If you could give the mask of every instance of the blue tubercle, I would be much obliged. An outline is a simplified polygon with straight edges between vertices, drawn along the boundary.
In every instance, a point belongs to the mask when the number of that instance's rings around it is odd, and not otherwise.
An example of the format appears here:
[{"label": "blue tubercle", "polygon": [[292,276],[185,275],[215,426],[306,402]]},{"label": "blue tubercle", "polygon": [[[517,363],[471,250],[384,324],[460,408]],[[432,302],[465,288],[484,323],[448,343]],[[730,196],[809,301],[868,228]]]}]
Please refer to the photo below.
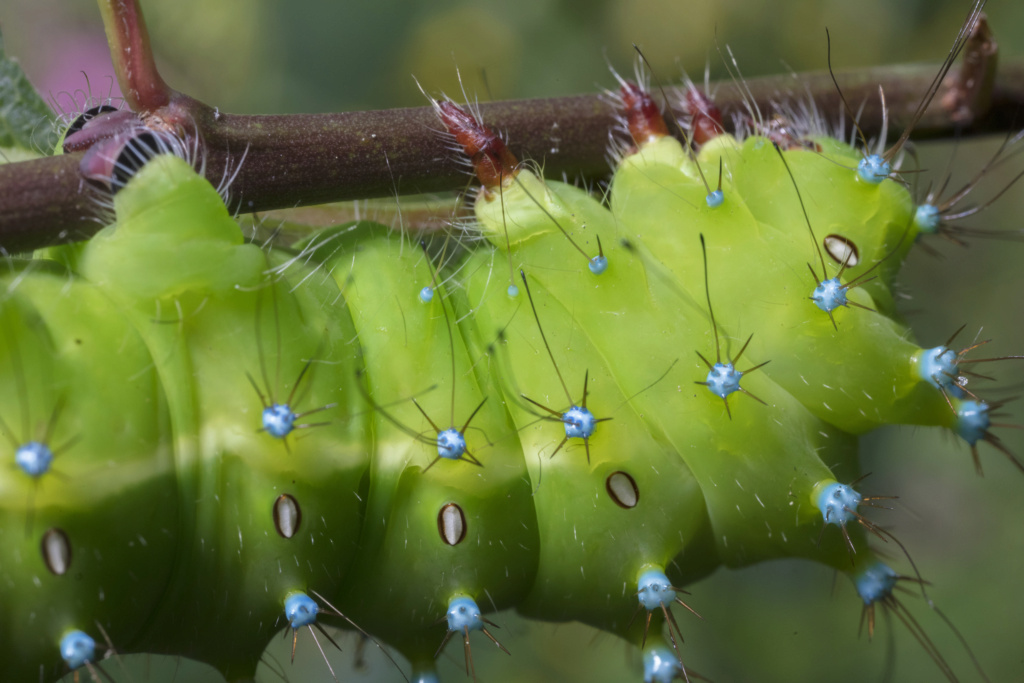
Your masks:
[{"label": "blue tubercle", "polygon": [[73,630],[68,632],[61,638],[59,646],[62,658],[71,670],[75,670],[95,660],[95,640],[81,630]]},{"label": "blue tubercle", "polygon": [[264,430],[276,438],[285,438],[293,429],[297,415],[293,412],[288,404],[274,404],[265,408],[262,413],[262,422]]},{"label": "blue tubercle", "polygon": [[297,629],[315,623],[317,614],[319,609],[315,601],[304,593],[300,592],[290,593],[286,598],[284,605],[286,618],[293,629]]},{"label": "blue tubercle", "polygon": [[706,381],[707,388],[716,395],[724,399],[729,395],[740,389],[740,380],[743,374],[742,372],[736,370],[732,363],[716,363],[708,373]]},{"label": "blue tubercle", "polygon": [[450,428],[438,433],[437,442],[438,455],[443,458],[455,460],[459,459],[465,453],[467,445],[463,434],[454,428]]},{"label": "blue tubercle", "polygon": [[862,495],[849,486],[835,482],[823,488],[818,495],[817,504],[823,516],[825,523],[843,526],[855,519],[855,513],[862,499]]},{"label": "blue tubercle", "polygon": [[864,181],[873,184],[879,184],[892,173],[891,164],[880,155],[873,154],[866,157],[859,162],[857,169],[858,177]]},{"label": "blue tubercle", "polygon": [[824,312],[829,313],[839,307],[847,305],[847,288],[841,284],[838,277],[822,280],[813,291],[810,298]]},{"label": "blue tubercle", "polygon": [[608,261],[606,257],[602,255],[598,255],[591,258],[588,263],[588,267],[591,272],[596,275],[601,275],[608,269]]},{"label": "blue tubercle", "polygon": [[481,612],[477,604],[472,598],[461,596],[450,599],[447,614],[447,622],[449,631],[462,632],[466,630],[484,630],[484,623],[481,617]]},{"label": "blue tubercle", "polygon": [[20,446],[15,453],[15,459],[18,466],[29,476],[38,477],[46,473],[49,469],[54,458],[52,450],[45,444],[35,441],[31,441]]},{"label": "blue tubercle", "polygon": [[648,611],[660,610],[662,607],[671,605],[676,599],[676,592],[672,590],[670,581],[660,568],[651,568],[642,572],[638,580],[638,601]]},{"label": "blue tubercle", "polygon": [[432,287],[427,286],[422,288],[419,294],[419,298],[423,303],[427,303],[431,301],[434,295],[434,291]]},{"label": "blue tubercle", "polygon": [[960,388],[954,383],[959,374],[957,353],[951,349],[942,345],[921,351],[919,358],[919,373],[920,377],[939,389],[946,388]]},{"label": "blue tubercle", "polygon": [[507,289],[507,293],[509,297],[514,298],[518,296],[519,292],[518,287],[514,284],[510,284]]},{"label": "blue tubercle", "polygon": [[410,679],[410,683],[439,683],[440,680],[436,671],[432,669],[427,670],[414,670]]},{"label": "blue tubercle", "polygon": [[594,433],[597,421],[594,416],[588,409],[577,406],[573,406],[562,415],[566,436],[570,438],[581,438],[586,439],[591,437]]},{"label": "blue tubercle", "polygon": [[968,400],[962,400],[957,404],[957,422],[955,428],[956,433],[967,442],[970,446],[974,446],[977,442],[984,439],[991,424],[988,404],[982,401]]},{"label": "blue tubercle", "polygon": [[929,204],[923,204],[918,206],[915,212],[914,225],[920,233],[932,234],[936,233],[941,222],[940,210],[936,206]]},{"label": "blue tubercle", "polygon": [[865,605],[871,605],[890,596],[899,577],[895,571],[883,563],[877,561],[853,576],[854,582],[858,593]]},{"label": "blue tubercle", "polygon": [[706,202],[709,208],[718,208],[724,203],[724,194],[722,190],[714,190],[706,196]]},{"label": "blue tubercle", "polygon": [[644,651],[644,683],[669,683],[681,675],[682,669],[680,662],[669,647],[662,643],[660,644],[653,644]]}]

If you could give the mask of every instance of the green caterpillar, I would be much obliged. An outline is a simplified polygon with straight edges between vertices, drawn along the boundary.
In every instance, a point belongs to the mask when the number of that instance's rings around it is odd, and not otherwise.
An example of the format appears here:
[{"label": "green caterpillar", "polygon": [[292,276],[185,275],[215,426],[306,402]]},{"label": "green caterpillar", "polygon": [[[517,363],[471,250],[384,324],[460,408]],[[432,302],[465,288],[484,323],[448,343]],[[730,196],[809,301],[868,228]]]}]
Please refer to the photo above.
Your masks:
[{"label": "green caterpillar", "polygon": [[[14,586],[40,580],[57,605],[33,631],[14,628],[36,608],[6,597],[13,650],[33,653],[14,679],[30,676],[69,628],[98,621],[116,642],[177,651],[215,664],[230,678],[249,675],[290,594],[315,590],[368,631],[399,647],[420,671],[429,671],[439,633],[426,628],[454,598],[466,597],[542,619],[576,619],[640,640],[645,629],[627,627],[635,590],[608,602],[586,599],[667,570],[674,586],[690,583],[719,565],[738,566],[779,556],[805,556],[856,577],[877,561],[851,526],[852,556],[837,530],[815,545],[823,516],[815,503],[823,488],[856,472],[854,434],[892,418],[956,428],[958,417],[914,367],[921,350],[906,340],[905,327],[879,313],[846,308],[835,313],[837,328],[808,299],[810,280],[784,256],[812,252],[795,189],[811,198],[821,183],[850,195],[841,208],[859,207],[873,222],[841,224],[862,257],[850,279],[908,241],[900,234],[913,220],[913,202],[895,181],[869,187],[851,172],[857,152],[835,148],[830,159],[804,150],[784,152],[796,186],[772,144],[760,137],[705,146],[697,162],[727,168],[724,205],[707,209],[691,159],[667,136],[621,161],[612,185],[609,210],[583,191],[520,172],[514,184],[481,196],[476,209],[484,234],[501,247],[509,224],[512,261],[524,269],[537,320],[499,282],[503,252],[479,248],[422,304],[415,293],[437,278],[423,253],[376,227],[341,228],[314,236],[296,255],[246,244],[213,188],[175,156],[160,156],[145,167],[114,200],[118,221],[83,248],[69,272],[40,260],[18,267],[4,308],[8,373],[2,415],[19,416],[55,451],[51,473],[5,476],[5,566]],[[691,353],[714,353],[709,311],[701,302],[698,234],[706,235],[710,263],[737,262],[734,273],[711,284],[726,354],[752,328],[748,357],[773,362],[744,383],[765,405],[735,400],[728,416],[721,399],[692,384],[705,374]],[[546,342],[575,405],[586,377],[590,410],[601,422],[584,445],[571,441],[552,458],[563,427],[538,418],[525,396],[564,412],[563,390],[543,351]],[[286,393],[295,412],[331,404],[332,419],[289,442],[258,431],[261,401],[277,404]],[[461,429],[480,467],[460,461],[441,461],[404,430],[463,424],[472,415],[473,430]],[[558,227],[588,248],[601,238],[609,270],[594,276]],[[889,269],[882,268],[872,287],[849,295],[882,311],[889,305]],[[828,360],[834,350],[870,357],[878,374],[847,373]],[[843,391],[788,379],[799,360],[803,377],[825,372]],[[646,212],[674,213],[659,196],[689,212],[689,221],[650,220]],[[759,297],[736,282],[758,262]],[[289,538],[280,517],[289,504],[299,529]],[[664,657],[662,639],[650,632],[648,652]],[[439,380],[421,368],[450,367],[455,370]],[[808,212],[811,224],[828,225],[824,210]],[[61,562],[74,568],[75,584],[53,566]],[[62,534],[40,552],[41,537]],[[14,443],[30,438],[7,426]],[[656,258],[641,245],[659,244]]]},{"label": "green caterpillar", "polygon": [[[935,372],[918,369],[930,358],[894,315],[892,279],[922,226],[910,193],[894,178],[873,185],[857,178],[859,151],[816,137],[822,151],[777,149],[768,138],[720,136],[693,154],[669,136],[644,141],[618,162],[606,206],[585,191],[520,171],[482,192],[475,205],[480,234],[489,241],[451,257],[448,243],[424,251],[379,225],[340,225],[286,249],[246,244],[216,191],[183,161],[167,154],[151,161],[115,196],[116,223],[83,248],[10,265],[2,308],[0,417],[11,448],[36,459],[0,474],[1,587],[4,677],[24,681],[61,673],[59,646],[101,641],[98,623],[121,651],[167,651],[211,662],[230,679],[250,678],[266,642],[287,621],[302,627],[335,605],[356,624],[409,657],[417,680],[430,680],[448,614],[448,638],[490,628],[472,612],[513,607],[533,619],[582,621],[644,644],[648,678],[663,681],[682,672],[677,638],[694,623],[664,625],[677,591],[723,565],[737,567],[778,557],[804,557],[852,576],[866,602],[884,601],[893,583],[850,513],[860,501],[846,485],[858,478],[856,436],[885,423],[941,425],[975,442],[993,438],[980,408]],[[850,301],[875,310],[816,307],[807,262],[820,280],[838,276]],[[717,385],[697,353],[725,365],[769,363],[737,380],[751,396],[738,396]],[[706,181],[722,168],[721,203],[712,208]],[[47,595],[46,609],[20,596],[29,585]],[[80,650],[64,661],[91,668],[99,659]]]}]

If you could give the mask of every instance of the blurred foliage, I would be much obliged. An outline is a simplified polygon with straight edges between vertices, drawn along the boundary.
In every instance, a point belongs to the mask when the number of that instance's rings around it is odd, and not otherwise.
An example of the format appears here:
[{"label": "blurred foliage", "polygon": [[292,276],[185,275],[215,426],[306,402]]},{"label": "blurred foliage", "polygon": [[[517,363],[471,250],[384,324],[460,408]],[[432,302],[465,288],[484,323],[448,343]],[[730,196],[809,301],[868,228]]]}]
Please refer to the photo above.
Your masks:
[{"label": "blurred foliage", "polygon": [[[746,76],[825,68],[825,27],[832,28],[837,69],[916,60],[940,61],[970,3],[966,0],[793,0],[770,2],[739,0],[437,0],[427,3],[393,0],[369,2],[236,0],[143,0],[160,67],[171,84],[225,110],[243,113],[279,113],[415,106],[423,101],[410,76],[415,75],[428,90],[457,93],[456,67],[460,68],[468,94],[485,100],[592,92],[597,84],[610,84],[605,60],[628,72],[633,60],[632,42],[640,45],[661,78],[675,81],[683,70],[699,78],[708,64],[713,78],[727,76],[715,44],[731,46]],[[85,86],[81,64],[67,54],[87,43],[102,48],[103,36],[94,0],[5,0],[0,6],[0,22],[17,28],[8,32],[9,51],[20,57],[28,73],[44,92]],[[989,12],[1005,55],[1024,54],[1024,2],[991,2]],[[105,90],[109,60],[86,69],[95,90]],[[55,86],[58,72],[71,79],[72,85]]]},{"label": "blurred foliage", "polygon": [[[969,4],[968,0],[519,0],[466,0],[343,2],[332,0],[143,0],[161,70],[174,86],[226,111],[263,114],[423,105],[412,74],[431,92],[459,93],[458,67],[467,95],[485,100],[592,92],[611,83],[606,63],[628,73],[636,41],[663,80],[677,80],[683,70],[699,80],[707,64],[713,79],[727,75],[716,45],[730,45],[745,76],[825,68],[825,26],[833,31],[833,63],[841,69],[916,60],[941,61]],[[1024,566],[1024,541],[1016,521],[1024,514],[1023,479],[1000,455],[982,445],[987,478],[975,477],[966,448],[936,430],[884,430],[863,440],[867,492],[901,496],[894,512],[877,511],[872,517],[895,530],[932,584],[931,595],[969,640],[993,681],[1024,680],[1024,605],[1016,589],[1019,566]],[[722,572],[692,587],[694,604],[708,619],[700,624],[682,614],[687,664],[716,681],[935,681],[940,674],[902,627],[883,621],[873,644],[856,637],[860,606],[847,581],[809,563],[777,562],[740,571]],[[923,344],[938,344],[965,322],[964,344],[982,327],[997,340],[984,355],[1021,352],[1024,324],[1015,305],[1024,290],[1020,244],[979,242],[966,250],[939,242],[940,258],[915,250],[904,270],[905,312]],[[9,52],[19,56],[32,80],[66,109],[61,90],[87,89],[84,68],[94,93],[107,95],[110,69],[93,0],[4,0],[0,14]],[[481,680],[638,681],[639,655],[611,637],[572,626],[536,625],[502,613],[496,616],[513,658],[475,640],[474,655]],[[931,145],[921,150],[921,164],[935,180],[947,169],[962,183],[984,163],[995,141],[960,145]],[[300,638],[300,669],[287,664],[290,638],[271,645],[260,680],[330,680],[310,641]],[[963,680],[980,680],[958,640],[918,595],[904,598]],[[993,0],[987,10],[1004,56],[1024,55],[1024,3]],[[141,659],[129,680],[198,680],[188,664]],[[1017,229],[1024,207],[1023,193],[1014,190],[976,225]],[[400,681],[398,674],[371,656],[367,667],[343,679]],[[448,678],[461,680],[461,652],[453,645],[441,659]],[[357,643],[346,637],[344,653],[331,655],[337,666],[352,666]],[[1003,167],[982,199],[992,196],[1011,176]],[[911,572],[898,549],[889,547],[895,566]],[[1020,437],[1002,432],[1012,449],[1024,452]],[[1020,377],[1020,369],[1000,368],[998,375]],[[1021,422],[1019,411],[1004,421]]]},{"label": "blurred foliage", "polygon": [[37,145],[52,147],[55,142],[53,138],[53,127],[50,123],[51,113],[23,72],[17,61],[6,56],[2,33],[0,33],[0,153],[5,161],[12,161],[22,158],[31,158]]}]

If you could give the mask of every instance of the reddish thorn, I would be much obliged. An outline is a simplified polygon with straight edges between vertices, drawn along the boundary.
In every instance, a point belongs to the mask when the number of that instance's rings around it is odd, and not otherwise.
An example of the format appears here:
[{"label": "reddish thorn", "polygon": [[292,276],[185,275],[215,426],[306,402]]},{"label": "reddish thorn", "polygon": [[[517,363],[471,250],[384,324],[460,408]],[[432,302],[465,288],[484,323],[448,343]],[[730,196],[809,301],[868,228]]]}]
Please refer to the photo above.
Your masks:
[{"label": "reddish thorn", "polygon": [[752,121],[755,128],[759,130],[761,134],[783,150],[804,149],[822,153],[822,147],[813,141],[795,136],[791,122],[784,117],[778,116],[763,125]]},{"label": "reddish thorn", "polygon": [[460,106],[450,101],[437,102],[438,116],[449,132],[471,160],[478,179],[487,188],[495,188],[506,178],[513,178],[517,170],[518,160],[507,147],[502,139]]},{"label": "reddish thorn", "polygon": [[687,88],[685,96],[687,109],[691,115],[691,127],[693,144],[699,146],[724,133],[724,128],[722,114],[720,110],[709,97],[695,87]]},{"label": "reddish thorn", "polygon": [[634,142],[638,145],[660,137],[668,136],[668,129],[659,107],[650,95],[639,86],[631,82],[625,82],[620,89],[620,96],[622,103],[621,115],[625,118],[629,132]]}]

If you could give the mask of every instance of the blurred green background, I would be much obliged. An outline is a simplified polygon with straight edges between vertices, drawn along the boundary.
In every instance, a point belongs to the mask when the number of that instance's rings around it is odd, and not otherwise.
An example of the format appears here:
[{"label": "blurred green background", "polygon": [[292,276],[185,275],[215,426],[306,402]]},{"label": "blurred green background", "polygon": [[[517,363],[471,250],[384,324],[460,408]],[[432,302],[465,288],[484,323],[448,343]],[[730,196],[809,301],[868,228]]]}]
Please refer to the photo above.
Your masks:
[{"label": "blurred green background", "polygon": [[[228,112],[279,113],[422,105],[412,74],[431,92],[457,93],[456,67],[460,68],[469,93],[483,100],[581,93],[612,85],[605,60],[623,72],[631,70],[633,41],[641,45],[661,79],[676,80],[683,69],[698,78],[709,63],[712,77],[725,76],[714,40],[731,45],[746,76],[825,68],[825,26],[833,30],[835,64],[840,68],[942,58],[968,7],[966,0],[789,0],[785,2],[644,0],[477,0],[341,2],[329,0],[143,0],[158,60],[168,83]],[[864,470],[874,473],[861,488],[872,493],[900,495],[896,510],[871,515],[899,535],[932,585],[931,595],[969,641],[993,681],[1024,681],[1024,599],[1017,583],[1024,567],[1024,478],[990,447],[981,446],[986,478],[975,477],[967,449],[947,435],[928,429],[892,428],[863,439]],[[846,579],[806,563],[777,562],[740,571],[723,571],[691,587],[693,605],[707,617],[704,623],[680,613],[688,665],[715,681],[935,681],[941,676],[905,631],[882,622],[874,643],[856,636],[860,605]],[[939,258],[915,249],[903,271],[904,311],[923,345],[939,344],[966,322],[965,343],[982,327],[981,338],[995,338],[983,355],[1018,353],[1024,348],[1020,297],[1024,293],[1023,244],[978,240],[967,250],[936,241]],[[2,0],[0,18],[9,54],[17,56],[41,91],[67,107],[62,91],[86,88],[86,73],[94,94],[106,95],[111,71],[97,9],[91,0]],[[537,624],[499,613],[503,641],[515,655],[509,658],[478,637],[474,649],[479,679],[486,681],[640,681],[638,654],[615,639],[578,626]],[[982,165],[999,140],[921,146],[922,165],[938,178],[948,166],[962,183]],[[259,680],[331,681],[308,638],[299,638],[300,662],[288,664],[290,640],[274,640]],[[953,634],[919,597],[904,598],[962,680],[981,680]],[[988,12],[1004,57],[1024,55],[1024,2],[992,1]],[[124,681],[202,681],[188,662],[141,658]],[[1018,231],[1024,208],[1024,184],[971,225]],[[401,681],[401,676],[368,650],[365,668],[340,674],[343,680]],[[980,200],[995,194],[1022,164],[1001,166],[978,192]],[[461,680],[461,649],[454,643],[441,659],[448,680]],[[357,643],[348,637],[331,659],[337,667],[352,667]],[[1021,381],[996,382],[989,396],[1008,397],[1021,391]],[[1024,369],[1006,364],[988,368],[1000,377],[1021,378]],[[999,431],[1014,451],[1024,454],[1024,442],[1016,431]],[[910,570],[895,548],[888,548],[898,569]],[[1010,405],[1011,422],[1023,422],[1020,407]]]}]

